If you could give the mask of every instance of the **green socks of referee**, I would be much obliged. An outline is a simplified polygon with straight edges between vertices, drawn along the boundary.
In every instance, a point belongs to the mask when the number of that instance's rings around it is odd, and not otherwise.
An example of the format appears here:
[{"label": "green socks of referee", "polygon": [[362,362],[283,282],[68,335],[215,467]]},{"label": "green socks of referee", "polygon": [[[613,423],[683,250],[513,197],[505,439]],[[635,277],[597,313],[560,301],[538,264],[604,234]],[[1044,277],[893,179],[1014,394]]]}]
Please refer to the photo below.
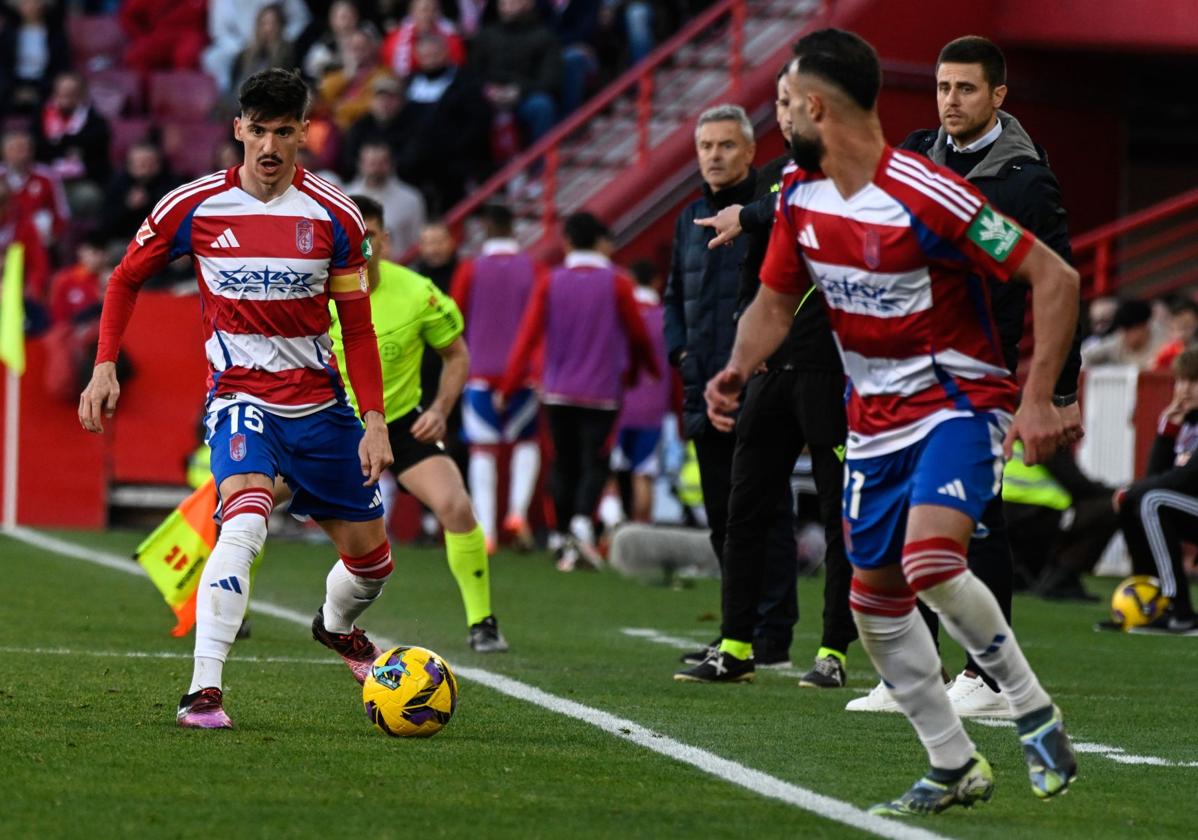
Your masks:
[{"label": "green socks of referee", "polygon": [[464,533],[444,532],[449,567],[458,585],[465,609],[468,625],[475,625],[491,614],[489,564],[484,533],[477,523],[472,530]]}]

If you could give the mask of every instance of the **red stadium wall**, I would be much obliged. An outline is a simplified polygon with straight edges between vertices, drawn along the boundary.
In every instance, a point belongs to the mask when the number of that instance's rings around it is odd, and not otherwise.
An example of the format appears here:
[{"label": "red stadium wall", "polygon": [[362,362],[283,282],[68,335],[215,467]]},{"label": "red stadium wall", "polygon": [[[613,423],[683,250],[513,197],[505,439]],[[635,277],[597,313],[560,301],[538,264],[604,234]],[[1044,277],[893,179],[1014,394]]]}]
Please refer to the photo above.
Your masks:
[{"label": "red stadium wall", "polygon": [[[31,526],[104,527],[107,516],[107,476],[111,446],[108,438],[85,433],[78,424],[77,405],[49,396],[43,385],[48,350],[42,340],[27,341],[27,370],[21,379],[18,466],[17,519],[19,524]],[[0,409],[0,440],[3,440],[4,410]],[[4,406],[5,396],[0,392],[0,406]],[[0,504],[3,504],[3,488],[0,488]]]},{"label": "red stadium wall", "polygon": [[1192,50],[1198,47],[1198,17],[1192,2],[1173,0],[1090,0],[1006,0],[995,5],[994,23],[998,39],[1003,42],[1104,49],[1139,50],[1145,49]]}]

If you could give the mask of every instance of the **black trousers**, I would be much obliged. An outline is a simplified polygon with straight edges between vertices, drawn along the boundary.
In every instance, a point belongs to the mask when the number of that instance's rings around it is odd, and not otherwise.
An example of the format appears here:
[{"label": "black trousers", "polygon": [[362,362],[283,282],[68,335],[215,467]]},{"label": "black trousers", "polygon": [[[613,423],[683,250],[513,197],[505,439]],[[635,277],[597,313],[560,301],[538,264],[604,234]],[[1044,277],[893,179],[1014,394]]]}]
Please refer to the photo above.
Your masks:
[{"label": "black trousers", "polygon": [[[986,529],[984,538],[976,536],[970,541],[967,551],[968,567],[993,593],[1008,624],[1012,623],[1013,581],[1014,577],[1013,560],[1008,530],[1001,497],[996,497],[989,504],[982,514],[981,524]],[[938,646],[939,619],[937,614],[920,600],[916,602]],[[980,667],[971,654],[967,654],[965,669],[980,675],[991,688],[998,689],[993,679]]]},{"label": "black trousers", "polygon": [[[810,448],[822,522],[827,541],[822,645],[843,652],[858,635],[848,606],[851,571],[845,551],[841,521],[843,465],[835,449],[844,443],[846,425],[843,405],[844,377],[838,372],[777,369],[754,377],[747,386],[742,411],[737,424],[722,578],[723,638],[745,641],[769,628],[770,616],[762,610],[782,597],[788,607],[796,604],[794,589],[797,576],[790,483],[794,462],[805,446]],[[779,532],[783,524],[789,538],[784,541]],[[777,615],[780,620],[785,608],[778,606]],[[788,551],[786,562],[779,555]]]},{"label": "black trousers", "polygon": [[608,476],[609,466],[608,442],[618,411],[562,405],[546,405],[545,410],[554,446],[554,456],[552,472],[553,493],[558,531],[568,532],[571,519],[576,515],[592,517]]},{"label": "black trousers", "polygon": [[1182,542],[1198,542],[1198,497],[1170,489],[1154,488],[1144,492],[1133,484],[1123,501],[1119,516],[1127,546],[1132,559],[1134,573],[1152,575],[1160,580],[1163,592],[1172,599],[1175,612],[1179,618],[1187,618],[1195,614],[1183,560]]}]

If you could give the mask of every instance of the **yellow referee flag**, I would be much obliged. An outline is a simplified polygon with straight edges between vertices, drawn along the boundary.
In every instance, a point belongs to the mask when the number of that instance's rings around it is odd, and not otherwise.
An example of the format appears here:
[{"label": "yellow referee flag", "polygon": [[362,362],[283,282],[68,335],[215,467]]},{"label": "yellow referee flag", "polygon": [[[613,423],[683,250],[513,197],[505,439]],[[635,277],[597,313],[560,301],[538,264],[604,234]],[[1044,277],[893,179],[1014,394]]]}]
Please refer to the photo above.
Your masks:
[{"label": "yellow referee flag", "polygon": [[216,543],[216,525],[212,518],[217,506],[217,496],[214,478],[210,478],[179,505],[136,549],[135,558],[143,566],[168,605],[174,609],[181,607],[190,599],[196,588],[205,562]]},{"label": "yellow referee flag", "polygon": [[19,376],[23,374],[25,369],[24,304],[23,292],[24,282],[24,246],[20,243],[13,243],[7,250],[4,262],[3,278],[0,282],[0,362]]}]

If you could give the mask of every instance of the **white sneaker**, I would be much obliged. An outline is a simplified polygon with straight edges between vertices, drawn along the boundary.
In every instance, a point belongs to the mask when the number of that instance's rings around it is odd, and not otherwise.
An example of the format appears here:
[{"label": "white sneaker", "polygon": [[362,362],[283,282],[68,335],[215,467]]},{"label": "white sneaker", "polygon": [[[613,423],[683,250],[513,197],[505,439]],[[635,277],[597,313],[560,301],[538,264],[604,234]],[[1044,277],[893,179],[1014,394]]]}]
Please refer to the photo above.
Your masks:
[{"label": "white sneaker", "polygon": [[893,698],[883,682],[879,682],[867,695],[848,702],[844,708],[848,711],[875,712],[900,712],[899,706]]},{"label": "white sneaker", "polygon": [[984,717],[1010,719],[1014,717],[1006,700],[1002,694],[991,689],[979,675],[971,677],[962,671],[948,689],[948,695],[954,709],[960,718],[973,718]]}]

